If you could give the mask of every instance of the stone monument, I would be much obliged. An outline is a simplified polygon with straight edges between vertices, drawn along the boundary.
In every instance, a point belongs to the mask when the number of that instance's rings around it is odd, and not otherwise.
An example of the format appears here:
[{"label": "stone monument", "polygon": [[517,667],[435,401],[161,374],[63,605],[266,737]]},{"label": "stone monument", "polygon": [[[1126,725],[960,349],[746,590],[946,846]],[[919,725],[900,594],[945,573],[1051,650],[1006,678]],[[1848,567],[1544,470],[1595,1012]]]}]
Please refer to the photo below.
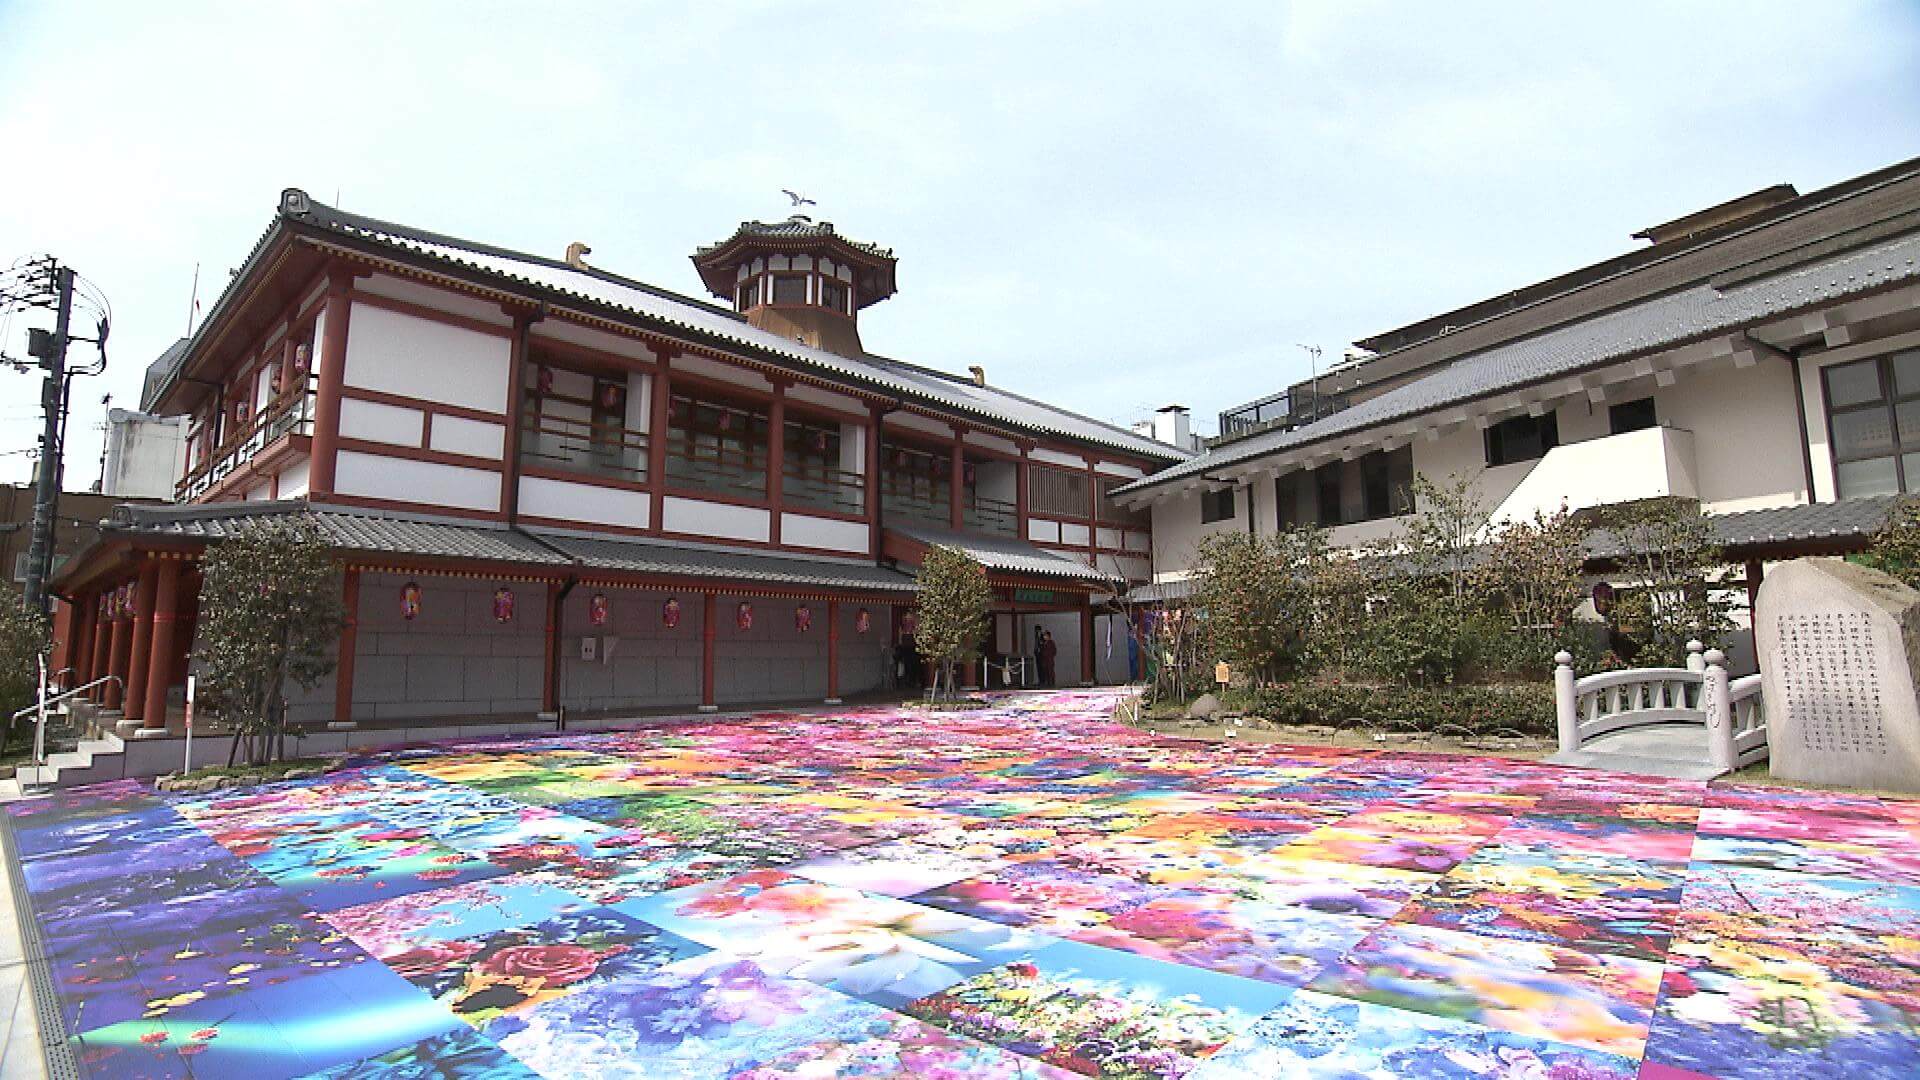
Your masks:
[{"label": "stone monument", "polygon": [[1916,699],[1916,670],[1920,670],[1920,593],[1883,573],[1834,558],[1797,559],[1769,570],[1759,590],[1754,622],[1773,775],[1784,779],[1865,788],[1920,792],[1920,700]]}]

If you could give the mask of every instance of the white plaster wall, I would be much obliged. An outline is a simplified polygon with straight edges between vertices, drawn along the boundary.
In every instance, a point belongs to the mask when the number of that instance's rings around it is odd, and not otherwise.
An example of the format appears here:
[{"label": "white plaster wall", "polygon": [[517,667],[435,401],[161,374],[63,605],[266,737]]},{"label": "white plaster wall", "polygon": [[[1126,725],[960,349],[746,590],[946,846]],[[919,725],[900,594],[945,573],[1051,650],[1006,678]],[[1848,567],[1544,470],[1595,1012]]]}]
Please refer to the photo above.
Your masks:
[{"label": "white plaster wall", "polygon": [[500,480],[499,472],[343,450],[337,454],[335,489],[338,493],[413,503],[428,508],[435,505],[492,512],[499,510]]},{"label": "white plaster wall", "polygon": [[899,412],[886,417],[884,427],[890,429],[906,429],[935,436],[938,441],[950,441],[953,436],[952,427],[948,422],[913,413]]},{"label": "white plaster wall", "polygon": [[344,376],[348,385],[502,414],[507,407],[510,343],[507,338],[357,303],[352,310]]},{"label": "white plaster wall", "polygon": [[444,415],[434,417],[430,431],[431,449],[443,452],[500,460],[504,457],[504,425],[496,423]]},{"label": "white plaster wall", "polygon": [[270,483],[261,483],[249,489],[245,496],[245,501],[269,501],[272,497],[272,491]]},{"label": "white plaster wall", "polygon": [[[1190,570],[1200,541],[1211,533],[1247,529],[1247,507],[1243,491],[1236,495],[1234,517],[1217,522],[1202,525],[1199,492],[1192,492],[1152,504],[1152,561],[1155,580],[1164,580],[1185,577]],[[1261,500],[1263,506],[1271,507],[1272,497]]]},{"label": "white plaster wall", "polygon": [[1075,469],[1084,469],[1088,466],[1086,460],[1080,456],[1052,450],[1045,448],[1035,448],[1030,452],[1029,457],[1033,461],[1063,466]]},{"label": "white plaster wall", "polygon": [[297,498],[305,495],[309,488],[310,461],[302,460],[282,471],[279,477],[279,497],[283,499]]},{"label": "white plaster wall", "polygon": [[519,512],[524,515],[585,524],[610,524],[638,528],[650,526],[651,496],[645,492],[560,481],[541,477],[522,476],[519,480]]},{"label": "white plaster wall", "polygon": [[685,534],[766,543],[770,541],[770,512],[763,509],[675,497],[666,497],[663,504],[662,525],[666,531]]},{"label": "white plaster wall", "polygon": [[1060,542],[1065,544],[1082,547],[1087,545],[1091,538],[1091,529],[1086,525],[1067,522],[1061,522],[1060,527]]},{"label": "white plaster wall", "polygon": [[346,398],[340,401],[339,434],[345,438],[419,448],[423,427],[423,414],[421,410]]},{"label": "white plaster wall", "polygon": [[870,539],[868,524],[793,513],[782,513],[781,534],[783,543],[855,553],[868,552]]},{"label": "white plaster wall", "polygon": [[1018,446],[1013,441],[1000,437],[977,432],[968,432],[963,436],[963,440],[966,444],[1009,454],[1018,454]]},{"label": "white plaster wall", "polygon": [[771,389],[772,384],[768,379],[756,372],[747,369],[697,356],[683,355],[672,358],[673,369],[703,376],[710,379],[764,391]]},{"label": "white plaster wall", "polygon": [[583,326],[556,318],[550,318],[535,325],[529,336],[530,344],[537,346],[542,340],[572,344],[623,357],[650,362],[655,359],[655,354],[643,343],[634,339]]},{"label": "white plaster wall", "polygon": [[[356,288],[361,291],[444,311],[470,319],[503,327],[510,327],[513,321],[498,304],[419,282],[390,275],[376,273],[358,282]],[[361,317],[357,308],[352,317],[356,321]]]},{"label": "white plaster wall", "polygon": [[[1785,359],[1769,357],[1744,370],[1727,363],[1704,374],[1690,376],[1656,392],[1656,409],[1661,422],[1693,431],[1695,473],[1704,509],[1715,514],[1809,502],[1798,426],[1791,367]],[[1808,404],[1818,407],[1818,376],[1813,363],[1804,366],[1816,389]],[[1819,426],[1809,426],[1810,434],[1817,431],[1822,458],[1826,449],[1823,412]],[[1831,499],[1831,465],[1825,470]],[[1815,478],[1821,475],[1820,461],[1815,461]]]},{"label": "white plaster wall", "polygon": [[1133,479],[1139,479],[1145,475],[1144,471],[1135,466],[1106,462],[1101,462],[1095,466],[1095,471],[1103,475]]},{"label": "white plaster wall", "polygon": [[823,406],[850,413],[863,413],[867,410],[861,399],[805,384],[797,384],[788,388],[785,395],[789,400]]}]

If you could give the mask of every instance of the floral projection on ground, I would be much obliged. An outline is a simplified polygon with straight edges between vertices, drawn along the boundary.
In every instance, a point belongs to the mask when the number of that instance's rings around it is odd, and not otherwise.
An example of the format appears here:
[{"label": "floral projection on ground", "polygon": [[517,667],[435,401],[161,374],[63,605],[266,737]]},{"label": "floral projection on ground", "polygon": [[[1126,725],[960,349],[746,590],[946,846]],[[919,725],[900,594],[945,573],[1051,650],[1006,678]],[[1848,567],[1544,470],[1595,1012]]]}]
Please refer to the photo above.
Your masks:
[{"label": "floral projection on ground", "polygon": [[1920,1056],[1920,803],[1625,777],[1512,761],[1361,750],[1182,744],[1110,724],[1112,692],[1006,695],[987,710],[939,717],[881,707],[808,715],[770,713],[637,731],[417,748],[366,756],[327,776],[205,796],[168,796],[126,781],[11,805],[8,816],[74,1056],[90,1077],[458,1076],[863,1077],[1485,1077],[1584,1080],[1844,1075],[1853,1080],[1909,1075]]}]

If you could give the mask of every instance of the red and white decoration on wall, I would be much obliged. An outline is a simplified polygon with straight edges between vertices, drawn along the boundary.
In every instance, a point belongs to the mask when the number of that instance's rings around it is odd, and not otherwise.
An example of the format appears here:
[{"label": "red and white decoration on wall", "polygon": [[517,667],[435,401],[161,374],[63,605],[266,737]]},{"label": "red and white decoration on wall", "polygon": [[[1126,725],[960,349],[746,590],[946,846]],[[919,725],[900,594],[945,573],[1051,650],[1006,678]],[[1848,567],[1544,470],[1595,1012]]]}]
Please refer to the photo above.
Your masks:
[{"label": "red and white decoration on wall", "polygon": [[422,611],[422,588],[417,582],[409,581],[400,590],[400,611],[402,618],[408,621],[413,621]]},{"label": "red and white decoration on wall", "polygon": [[668,629],[675,629],[679,625],[681,614],[681,605],[676,597],[670,597],[662,604],[661,615],[662,625]]},{"label": "red and white decoration on wall", "polygon": [[750,631],[753,626],[753,611],[751,601],[739,601],[736,611],[736,628],[741,631]]},{"label": "red and white decoration on wall", "polygon": [[797,606],[794,613],[795,628],[797,632],[802,633],[809,632],[812,626],[813,613],[809,605],[803,603]]},{"label": "red and white decoration on wall", "polygon": [[590,623],[596,627],[603,627],[608,623],[610,612],[610,605],[608,597],[603,593],[595,593],[590,597],[588,606]]},{"label": "red and white decoration on wall", "polygon": [[514,615],[515,598],[512,589],[505,587],[500,587],[494,592],[492,600],[493,617],[499,622],[504,623],[513,621]]},{"label": "red and white decoration on wall", "polygon": [[865,635],[870,631],[872,623],[871,611],[863,607],[858,610],[855,620],[855,629],[857,634]]},{"label": "red and white decoration on wall", "polygon": [[536,372],[536,393],[543,397],[551,394],[553,389],[554,375],[551,368],[541,365]]}]

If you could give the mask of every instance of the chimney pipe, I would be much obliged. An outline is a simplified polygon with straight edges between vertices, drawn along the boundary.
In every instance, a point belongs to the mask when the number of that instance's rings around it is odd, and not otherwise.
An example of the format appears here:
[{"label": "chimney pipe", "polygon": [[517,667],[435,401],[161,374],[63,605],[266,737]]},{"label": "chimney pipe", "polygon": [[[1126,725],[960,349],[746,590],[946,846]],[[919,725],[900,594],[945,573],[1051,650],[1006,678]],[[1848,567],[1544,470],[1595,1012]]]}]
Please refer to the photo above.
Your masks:
[{"label": "chimney pipe", "polygon": [[564,258],[565,263],[571,267],[582,270],[589,269],[583,258],[586,254],[591,253],[592,249],[583,242],[575,241],[567,246]]},{"label": "chimney pipe", "polygon": [[968,369],[973,378],[974,384],[981,387],[987,386],[986,377],[986,373],[984,367],[979,365],[972,365]]}]

